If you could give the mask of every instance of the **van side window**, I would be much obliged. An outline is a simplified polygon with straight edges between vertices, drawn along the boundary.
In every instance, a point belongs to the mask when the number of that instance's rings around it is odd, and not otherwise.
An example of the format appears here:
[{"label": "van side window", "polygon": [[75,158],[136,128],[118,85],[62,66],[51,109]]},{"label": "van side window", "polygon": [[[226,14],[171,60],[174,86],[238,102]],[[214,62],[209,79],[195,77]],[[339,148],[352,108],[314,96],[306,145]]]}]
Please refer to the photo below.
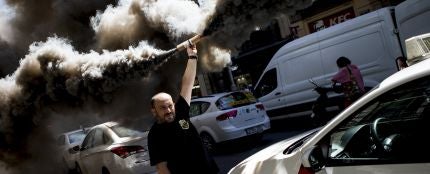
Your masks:
[{"label": "van side window", "polygon": [[261,79],[260,82],[255,89],[255,96],[258,98],[262,96],[266,95],[270,93],[275,89],[277,88],[277,77],[276,68],[273,68],[265,73]]}]

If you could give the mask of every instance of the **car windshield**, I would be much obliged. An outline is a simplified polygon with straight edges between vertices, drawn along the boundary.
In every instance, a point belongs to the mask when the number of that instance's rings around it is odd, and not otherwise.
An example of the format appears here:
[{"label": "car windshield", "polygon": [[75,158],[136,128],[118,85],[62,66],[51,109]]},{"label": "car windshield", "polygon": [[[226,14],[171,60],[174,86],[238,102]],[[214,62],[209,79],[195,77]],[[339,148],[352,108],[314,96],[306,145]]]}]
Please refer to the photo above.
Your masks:
[{"label": "car windshield", "polygon": [[126,127],[122,125],[116,125],[110,128],[120,137],[136,137],[143,136],[143,132],[142,132],[138,130]]},{"label": "car windshield", "polygon": [[77,131],[79,132],[75,132],[68,135],[69,143],[72,144],[78,142],[82,142],[86,134],[82,131]]},{"label": "car windshield", "polygon": [[220,98],[216,103],[216,106],[221,110],[231,109],[234,108],[242,106],[251,104],[256,103],[256,99],[251,92],[234,92]]}]

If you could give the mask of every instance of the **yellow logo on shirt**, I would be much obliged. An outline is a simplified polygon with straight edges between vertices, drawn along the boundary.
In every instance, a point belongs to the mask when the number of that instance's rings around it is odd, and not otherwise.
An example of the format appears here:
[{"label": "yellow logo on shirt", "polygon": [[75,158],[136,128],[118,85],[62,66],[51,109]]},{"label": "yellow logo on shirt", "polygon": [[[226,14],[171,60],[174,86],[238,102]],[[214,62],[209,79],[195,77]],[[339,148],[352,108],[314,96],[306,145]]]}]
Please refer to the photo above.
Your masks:
[{"label": "yellow logo on shirt", "polygon": [[189,125],[188,121],[187,121],[183,119],[178,121],[180,122],[179,123],[182,129],[189,129]]}]

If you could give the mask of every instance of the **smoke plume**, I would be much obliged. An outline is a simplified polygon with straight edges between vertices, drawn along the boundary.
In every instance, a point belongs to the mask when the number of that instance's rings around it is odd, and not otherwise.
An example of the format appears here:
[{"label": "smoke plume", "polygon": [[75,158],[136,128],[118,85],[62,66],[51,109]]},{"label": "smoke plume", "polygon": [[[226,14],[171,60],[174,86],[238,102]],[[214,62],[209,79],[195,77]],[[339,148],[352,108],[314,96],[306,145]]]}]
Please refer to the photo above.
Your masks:
[{"label": "smoke plume", "polygon": [[233,54],[237,54],[237,51],[244,42],[249,39],[250,34],[254,31],[256,27],[264,28],[276,17],[282,14],[292,15],[298,9],[302,9],[310,5],[315,0],[221,0],[217,1],[215,13],[212,15],[207,27],[203,34],[204,35],[210,35],[210,44],[222,48],[231,50]]},{"label": "smoke plume", "polygon": [[54,142],[58,134],[79,128],[80,125],[89,126],[112,120],[137,123],[145,128],[153,122],[149,113],[148,102],[153,94],[160,91],[168,92],[175,96],[179,93],[178,88],[186,61],[184,53],[172,55],[175,45],[197,34],[205,37],[198,43],[200,72],[221,71],[230,61],[231,54],[237,54],[237,49],[249,36],[256,26],[263,26],[279,14],[291,12],[310,4],[311,0],[265,0],[261,1],[223,0],[201,0],[198,4],[189,0],[78,0],[71,1],[57,0],[40,0],[36,1],[18,0],[0,0],[0,75],[4,77],[0,79],[0,173],[59,173],[61,161]]}]

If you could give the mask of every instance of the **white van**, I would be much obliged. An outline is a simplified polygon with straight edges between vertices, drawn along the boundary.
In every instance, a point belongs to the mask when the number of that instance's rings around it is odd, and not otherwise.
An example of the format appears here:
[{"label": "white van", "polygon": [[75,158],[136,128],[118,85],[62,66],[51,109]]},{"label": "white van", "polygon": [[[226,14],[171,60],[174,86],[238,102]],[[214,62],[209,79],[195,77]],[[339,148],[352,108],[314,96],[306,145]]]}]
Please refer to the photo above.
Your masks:
[{"label": "white van", "polygon": [[[266,108],[268,114],[272,119],[289,117],[310,115],[312,104],[318,96],[317,92],[313,91],[314,85],[308,82],[311,78],[320,85],[327,86],[331,84],[331,78],[339,70],[335,62],[339,57],[344,56],[350,59],[352,63],[359,67],[363,76],[366,90],[378,85],[385,78],[397,71],[396,58],[405,55],[398,35],[398,31],[393,7],[387,7],[355,18],[301,38],[288,43],[278,50],[269,63],[263,72],[254,89],[256,95]],[[332,102],[329,105],[337,106],[339,99],[339,94],[329,93]],[[424,3],[426,7],[430,7],[430,1],[423,0],[419,3]],[[429,17],[428,8],[421,8]],[[414,31],[411,25],[408,31]],[[413,21],[409,16],[407,21]],[[408,11],[415,13],[414,9]],[[427,21],[426,26],[430,25]]]}]

